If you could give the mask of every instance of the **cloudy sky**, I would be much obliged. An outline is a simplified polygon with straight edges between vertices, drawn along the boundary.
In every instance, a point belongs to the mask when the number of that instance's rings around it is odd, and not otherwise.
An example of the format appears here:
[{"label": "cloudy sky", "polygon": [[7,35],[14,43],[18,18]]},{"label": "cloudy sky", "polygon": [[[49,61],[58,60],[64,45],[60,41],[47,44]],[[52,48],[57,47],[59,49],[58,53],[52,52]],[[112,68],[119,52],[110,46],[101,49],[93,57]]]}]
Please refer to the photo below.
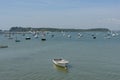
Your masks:
[{"label": "cloudy sky", "polygon": [[96,28],[108,28],[114,30],[120,30],[120,0],[0,0],[0,29],[8,29],[11,27],[15,26],[30,27],[47,27],[64,28],[77,28],[81,29]]}]

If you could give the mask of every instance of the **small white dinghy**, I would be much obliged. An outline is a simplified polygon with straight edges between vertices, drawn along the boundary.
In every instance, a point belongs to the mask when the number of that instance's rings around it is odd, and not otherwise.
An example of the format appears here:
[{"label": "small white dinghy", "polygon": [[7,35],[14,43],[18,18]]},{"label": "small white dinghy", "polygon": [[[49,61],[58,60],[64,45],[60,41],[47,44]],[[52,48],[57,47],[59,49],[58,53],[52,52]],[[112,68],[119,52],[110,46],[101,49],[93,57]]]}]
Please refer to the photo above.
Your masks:
[{"label": "small white dinghy", "polygon": [[65,60],[65,59],[54,59],[52,60],[55,65],[62,67],[67,67],[67,64],[70,62]]}]

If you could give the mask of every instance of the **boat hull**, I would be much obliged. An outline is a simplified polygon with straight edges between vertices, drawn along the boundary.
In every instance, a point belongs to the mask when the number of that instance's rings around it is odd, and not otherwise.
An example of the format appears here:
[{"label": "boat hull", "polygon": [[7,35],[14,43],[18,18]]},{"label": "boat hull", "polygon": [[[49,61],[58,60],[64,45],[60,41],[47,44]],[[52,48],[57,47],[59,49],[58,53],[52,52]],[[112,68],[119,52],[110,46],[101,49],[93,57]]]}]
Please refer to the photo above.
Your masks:
[{"label": "boat hull", "polygon": [[67,67],[67,64],[62,64],[64,63],[60,64],[62,63],[53,63],[57,66],[62,67]]}]

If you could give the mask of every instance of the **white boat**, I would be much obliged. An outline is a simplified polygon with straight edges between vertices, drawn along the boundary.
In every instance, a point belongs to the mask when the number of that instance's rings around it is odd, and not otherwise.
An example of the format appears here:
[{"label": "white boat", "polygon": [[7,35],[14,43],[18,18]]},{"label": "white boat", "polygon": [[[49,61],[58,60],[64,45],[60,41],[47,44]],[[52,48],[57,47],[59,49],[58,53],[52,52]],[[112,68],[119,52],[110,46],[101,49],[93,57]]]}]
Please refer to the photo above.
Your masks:
[{"label": "white boat", "polygon": [[67,64],[70,62],[65,60],[65,59],[54,59],[52,60],[55,65],[62,67],[67,67]]},{"label": "white boat", "polygon": [[36,38],[38,38],[38,35],[36,34],[33,36]]}]

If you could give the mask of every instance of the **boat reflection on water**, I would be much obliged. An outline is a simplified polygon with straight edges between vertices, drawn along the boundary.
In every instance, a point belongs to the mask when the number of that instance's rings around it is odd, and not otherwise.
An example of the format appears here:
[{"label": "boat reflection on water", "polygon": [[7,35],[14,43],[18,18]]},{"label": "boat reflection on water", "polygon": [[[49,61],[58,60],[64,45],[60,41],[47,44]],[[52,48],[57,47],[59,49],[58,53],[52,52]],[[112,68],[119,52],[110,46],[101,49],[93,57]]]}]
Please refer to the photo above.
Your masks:
[{"label": "boat reflection on water", "polygon": [[64,67],[58,66],[54,64],[53,63],[53,67],[58,71],[67,73],[68,71],[68,67]]}]

